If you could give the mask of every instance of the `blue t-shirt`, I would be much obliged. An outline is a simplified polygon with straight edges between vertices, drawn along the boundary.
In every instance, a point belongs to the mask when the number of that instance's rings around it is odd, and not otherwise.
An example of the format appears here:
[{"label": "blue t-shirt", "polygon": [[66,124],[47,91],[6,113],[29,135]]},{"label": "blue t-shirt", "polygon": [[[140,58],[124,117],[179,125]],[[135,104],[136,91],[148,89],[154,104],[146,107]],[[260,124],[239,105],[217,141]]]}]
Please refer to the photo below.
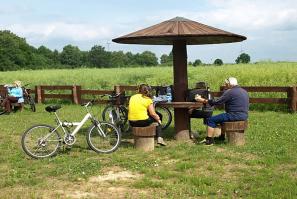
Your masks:
[{"label": "blue t-shirt", "polygon": [[8,92],[9,96],[13,96],[17,98],[23,98],[23,92],[22,88],[18,87],[10,87],[9,89],[8,87]]}]

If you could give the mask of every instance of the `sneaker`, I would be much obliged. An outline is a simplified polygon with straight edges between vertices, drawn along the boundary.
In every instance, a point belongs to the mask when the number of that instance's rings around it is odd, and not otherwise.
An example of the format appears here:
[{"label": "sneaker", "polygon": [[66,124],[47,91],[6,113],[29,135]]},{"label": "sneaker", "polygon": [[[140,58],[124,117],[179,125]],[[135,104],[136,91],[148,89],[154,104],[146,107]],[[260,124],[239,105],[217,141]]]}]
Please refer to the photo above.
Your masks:
[{"label": "sneaker", "polygon": [[210,146],[214,144],[213,138],[209,139],[206,139],[205,143],[204,144],[208,146]]},{"label": "sneaker", "polygon": [[218,137],[214,137],[214,140],[219,141],[225,141],[225,135],[221,135]]},{"label": "sneaker", "polygon": [[203,139],[203,140],[199,142],[199,144],[203,144],[206,143],[206,139]]},{"label": "sneaker", "polygon": [[166,146],[167,145],[164,141],[162,137],[158,137],[157,140],[157,144],[158,144],[162,146]]}]

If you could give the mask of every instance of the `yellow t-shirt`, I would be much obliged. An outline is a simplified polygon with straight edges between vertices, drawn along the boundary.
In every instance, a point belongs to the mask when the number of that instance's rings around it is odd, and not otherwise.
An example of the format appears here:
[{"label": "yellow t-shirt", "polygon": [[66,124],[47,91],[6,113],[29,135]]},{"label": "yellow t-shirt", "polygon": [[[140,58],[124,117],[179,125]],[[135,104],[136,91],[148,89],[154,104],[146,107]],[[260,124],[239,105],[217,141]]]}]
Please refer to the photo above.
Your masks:
[{"label": "yellow t-shirt", "polygon": [[134,121],[139,120],[145,120],[149,118],[148,111],[148,109],[149,105],[153,103],[152,99],[141,94],[136,94],[130,97],[129,103],[128,120]]}]

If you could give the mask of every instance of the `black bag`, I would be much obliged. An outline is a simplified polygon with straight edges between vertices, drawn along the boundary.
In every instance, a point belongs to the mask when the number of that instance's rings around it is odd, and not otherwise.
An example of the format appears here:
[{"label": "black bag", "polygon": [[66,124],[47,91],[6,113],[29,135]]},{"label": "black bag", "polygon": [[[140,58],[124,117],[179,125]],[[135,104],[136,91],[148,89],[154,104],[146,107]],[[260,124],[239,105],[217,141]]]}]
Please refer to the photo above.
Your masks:
[{"label": "black bag", "polygon": [[166,91],[167,87],[163,86],[157,86],[156,89],[156,96],[158,97],[160,95],[166,95],[167,89]]}]

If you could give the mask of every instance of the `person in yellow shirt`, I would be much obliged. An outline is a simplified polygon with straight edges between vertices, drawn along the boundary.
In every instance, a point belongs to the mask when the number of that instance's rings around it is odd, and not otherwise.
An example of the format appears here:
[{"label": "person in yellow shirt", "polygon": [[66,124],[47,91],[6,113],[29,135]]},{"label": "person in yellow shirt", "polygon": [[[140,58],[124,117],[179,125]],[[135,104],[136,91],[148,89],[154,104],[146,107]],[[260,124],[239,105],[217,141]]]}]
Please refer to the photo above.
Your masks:
[{"label": "person in yellow shirt", "polygon": [[151,125],[153,122],[157,122],[159,124],[156,128],[157,143],[163,146],[167,145],[166,144],[163,139],[161,135],[162,132],[161,121],[160,115],[157,114],[154,107],[151,94],[151,89],[149,85],[145,84],[141,84],[138,88],[138,93],[132,96],[131,97],[129,101],[128,115],[128,119],[131,126],[134,127],[143,127]]}]

